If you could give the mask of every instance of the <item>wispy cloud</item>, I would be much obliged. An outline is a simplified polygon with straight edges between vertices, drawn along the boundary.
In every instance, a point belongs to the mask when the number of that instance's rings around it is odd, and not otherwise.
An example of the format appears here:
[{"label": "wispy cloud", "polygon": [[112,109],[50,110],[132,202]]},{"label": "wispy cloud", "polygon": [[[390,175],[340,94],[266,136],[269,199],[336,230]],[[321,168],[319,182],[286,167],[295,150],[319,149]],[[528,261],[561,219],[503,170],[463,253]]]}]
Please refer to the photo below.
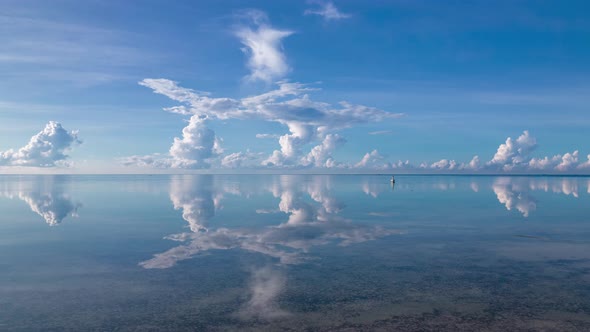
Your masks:
[{"label": "wispy cloud", "polygon": [[0,66],[5,77],[11,77],[11,81],[29,85],[35,82],[61,82],[83,87],[106,83],[127,78],[127,69],[136,68],[146,63],[154,63],[164,53],[145,52],[145,38],[140,34],[85,24],[69,22],[65,19],[60,21],[47,18],[43,13],[28,12],[26,17],[20,14],[10,15],[0,15],[0,39],[2,43],[0,50]]},{"label": "wispy cloud", "polygon": [[352,15],[342,12],[335,6],[333,2],[329,1],[323,2],[321,1],[316,3],[320,8],[313,9],[309,9],[305,10],[304,15],[318,15],[322,17],[325,21],[340,20],[352,17]]},{"label": "wispy cloud", "polygon": [[245,15],[249,20],[250,25],[238,28],[235,33],[245,47],[241,48],[248,57],[247,65],[251,73],[246,79],[256,81],[258,80],[270,83],[277,79],[284,77],[290,69],[287,63],[286,56],[283,52],[281,40],[293,34],[293,31],[276,29],[271,26],[265,13],[253,10],[245,13]]},{"label": "wispy cloud", "polygon": [[276,134],[256,134],[256,138],[264,139],[273,138],[275,139],[280,137],[280,135]]},{"label": "wispy cloud", "polygon": [[367,133],[370,135],[387,135],[392,133],[392,131],[390,130],[383,130],[379,131],[374,131]]}]

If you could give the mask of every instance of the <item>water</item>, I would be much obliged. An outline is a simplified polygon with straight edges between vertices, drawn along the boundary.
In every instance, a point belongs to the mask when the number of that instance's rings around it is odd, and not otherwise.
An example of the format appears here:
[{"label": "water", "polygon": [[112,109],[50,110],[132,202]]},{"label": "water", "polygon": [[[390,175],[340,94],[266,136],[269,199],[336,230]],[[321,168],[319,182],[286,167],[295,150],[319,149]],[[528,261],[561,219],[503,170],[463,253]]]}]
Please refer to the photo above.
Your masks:
[{"label": "water", "polygon": [[519,330],[590,331],[590,177],[511,177],[399,176],[393,189],[387,176],[243,176],[167,176],[0,176],[0,330],[15,331],[46,330],[159,330],[180,331],[223,330],[396,330],[400,331]]}]

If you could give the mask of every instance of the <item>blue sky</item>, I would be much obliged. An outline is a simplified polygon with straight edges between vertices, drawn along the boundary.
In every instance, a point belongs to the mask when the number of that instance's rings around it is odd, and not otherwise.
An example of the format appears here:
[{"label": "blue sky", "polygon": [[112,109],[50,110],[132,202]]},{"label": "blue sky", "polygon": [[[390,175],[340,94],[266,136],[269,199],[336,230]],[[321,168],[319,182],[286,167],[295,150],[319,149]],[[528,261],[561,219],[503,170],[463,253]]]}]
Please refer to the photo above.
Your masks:
[{"label": "blue sky", "polygon": [[[587,17],[590,5],[585,1],[238,1],[5,1],[0,2],[0,117],[0,165],[2,172],[37,172],[56,169],[67,172],[140,172],[201,169],[329,169],[333,171],[375,169],[425,171],[588,172],[590,118],[588,110],[590,91],[590,21]],[[249,104],[245,98],[279,90],[278,84],[301,84],[276,99]],[[228,109],[203,109],[203,97],[233,100]],[[177,94],[190,88],[198,92],[188,100],[179,100]],[[173,89],[161,94],[152,92],[174,81]],[[163,110],[184,105],[183,115]],[[477,154],[480,163],[468,165]],[[342,100],[353,106],[339,105]]]}]

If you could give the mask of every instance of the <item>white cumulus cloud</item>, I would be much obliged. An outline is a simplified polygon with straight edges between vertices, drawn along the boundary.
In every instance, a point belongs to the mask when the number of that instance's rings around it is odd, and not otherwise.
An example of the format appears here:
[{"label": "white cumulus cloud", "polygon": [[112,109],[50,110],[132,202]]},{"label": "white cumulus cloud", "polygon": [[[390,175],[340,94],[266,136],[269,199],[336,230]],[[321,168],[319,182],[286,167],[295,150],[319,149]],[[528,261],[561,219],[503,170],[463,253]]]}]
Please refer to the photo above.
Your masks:
[{"label": "white cumulus cloud", "polygon": [[580,163],[578,166],[579,169],[590,169],[590,154],[588,155],[587,156],[587,161],[583,163]]},{"label": "white cumulus cloud", "polygon": [[193,115],[189,121],[189,125],[184,128],[182,132],[183,134],[182,138],[175,138],[170,150],[170,155],[173,161],[172,167],[179,168],[210,168],[210,159],[222,153],[219,140],[215,135],[214,131],[205,126],[206,118],[198,115]]},{"label": "white cumulus cloud", "polygon": [[[331,157],[332,150],[344,142],[344,138],[333,132],[358,124],[378,122],[399,117],[403,115],[392,113],[375,108],[343,102],[336,105],[312,100],[309,93],[315,90],[303,84],[281,81],[277,83],[277,88],[262,94],[239,99],[229,98],[214,98],[208,93],[180,87],[177,82],[164,79],[144,79],[139,84],[150,88],[156,93],[161,94],[181,103],[181,105],[165,108],[166,111],[183,115],[192,115],[188,125],[183,131],[183,138],[176,138],[170,151],[169,162],[153,156],[133,156],[125,159],[123,164],[150,165],[166,165],[170,167],[209,166],[214,158],[220,155],[219,140],[205,126],[206,121],[234,119],[242,120],[246,119],[276,122],[288,128],[289,132],[277,138],[280,148],[276,150],[261,163],[267,166],[284,166],[317,167],[321,165],[330,167],[337,164]],[[306,153],[302,150],[308,143],[319,143]],[[243,160],[237,154],[225,160],[228,166],[232,160]],[[258,135],[257,137],[269,137]]]},{"label": "white cumulus cloud", "polygon": [[125,166],[149,167],[160,168],[206,169],[211,167],[211,162],[224,152],[221,146],[221,139],[216,136],[214,131],[206,126],[206,117],[194,115],[189,119],[189,123],[182,131],[182,137],[175,137],[167,155],[156,153],[149,155],[136,155],[125,157],[118,160]]},{"label": "white cumulus cloud", "polygon": [[313,165],[316,167],[326,167],[328,168],[335,167],[337,164],[332,156],[332,152],[339,146],[345,143],[347,141],[337,134],[327,134],[321,144],[314,147],[302,160],[302,164],[306,166],[309,165]]},{"label": "white cumulus cloud", "polygon": [[527,158],[532,151],[537,147],[536,139],[530,135],[528,131],[524,131],[515,141],[510,137],[507,138],[505,143],[500,145],[496,153],[493,157],[491,161],[486,164],[489,166],[498,166],[501,170],[509,171],[521,166],[526,166],[527,162]]},{"label": "white cumulus cloud", "polygon": [[[276,136],[280,148],[275,150],[271,154],[256,165],[249,164],[248,167],[332,167],[339,165],[332,157],[332,151],[346,140],[334,132],[358,124],[382,121],[401,116],[375,108],[342,101],[336,105],[312,100],[309,95],[315,89],[300,83],[281,80],[290,70],[282,45],[282,40],[295,32],[288,30],[282,30],[272,27],[266,14],[256,10],[250,10],[243,13],[246,22],[235,29],[234,34],[244,46],[242,50],[247,54],[250,74],[247,78],[252,81],[276,82],[277,88],[261,94],[239,99],[226,97],[214,98],[210,93],[182,87],[176,82],[168,79],[144,79],[139,84],[152,89],[154,93],[164,95],[180,104],[163,109],[168,112],[191,117],[188,126],[184,128],[182,138],[175,138],[168,155],[130,156],[121,160],[124,165],[183,168],[209,168],[214,162],[217,166],[234,168],[243,166],[244,162],[251,163],[257,159],[248,153],[236,152],[223,157],[220,140],[210,128],[206,127],[206,122],[216,120],[239,119],[261,120],[280,123],[288,129],[288,133]],[[322,10],[309,12],[331,19],[342,18],[349,16],[338,11],[332,3],[320,3]],[[269,134],[257,134],[256,138],[274,138]],[[310,151],[303,151],[314,144]]]},{"label": "white cumulus cloud", "polygon": [[68,131],[64,129],[60,123],[51,120],[42,131],[32,137],[27,145],[17,150],[11,149],[0,153],[0,166],[22,166],[45,167],[50,167],[67,165],[66,161],[68,158],[67,152],[69,152],[74,145],[81,143],[77,131]]},{"label": "white cumulus cloud", "polygon": [[[362,157],[360,161],[351,166],[354,168],[362,169],[385,170],[391,170],[395,169],[406,170],[419,168],[412,164],[411,164],[409,160],[403,161],[399,160],[396,162],[389,162],[386,157],[380,154],[376,149],[372,151],[367,153]],[[422,168],[426,168],[425,164]]]},{"label": "white cumulus cloud", "polygon": [[551,157],[546,156],[541,158],[530,157],[530,155],[537,146],[537,140],[530,135],[528,131],[524,131],[522,135],[515,140],[508,138],[505,143],[500,145],[496,153],[490,161],[486,163],[485,168],[493,170],[512,171],[538,171],[561,172],[569,172],[585,168],[587,163],[580,162],[578,150],[562,154],[558,154]]},{"label": "white cumulus cloud", "polygon": [[524,131],[517,139],[507,138],[505,142],[500,144],[496,152],[488,162],[482,163],[479,156],[474,156],[470,162],[460,162],[447,158],[431,163],[423,162],[419,164],[413,164],[407,161],[394,163],[389,162],[375,150],[364,155],[360,162],[355,164],[354,168],[414,170],[425,172],[478,172],[495,173],[499,172],[508,173],[543,172],[556,173],[587,172],[590,168],[590,154],[587,161],[582,161],[578,150],[548,157],[548,156],[538,158],[531,155],[538,145],[536,139],[528,131]]},{"label": "white cumulus cloud", "polygon": [[579,163],[579,153],[577,150],[572,153],[566,153],[563,155],[558,154],[551,158],[547,157],[541,158],[533,158],[528,162],[529,168],[542,170],[553,169],[561,171],[568,171],[576,168]]},{"label": "white cumulus cloud", "polygon": [[247,163],[260,159],[262,153],[253,153],[248,150],[244,152],[240,152],[232,153],[223,157],[221,161],[221,166],[227,168],[239,168]]},{"label": "white cumulus cloud", "polygon": [[453,170],[458,168],[458,164],[455,160],[451,160],[443,159],[430,165],[430,168],[444,170]]},{"label": "white cumulus cloud", "polygon": [[392,168],[391,163],[387,162],[383,156],[379,154],[378,150],[374,150],[369,153],[366,153],[359,162],[355,164],[355,168],[365,168],[384,169],[388,169]]}]

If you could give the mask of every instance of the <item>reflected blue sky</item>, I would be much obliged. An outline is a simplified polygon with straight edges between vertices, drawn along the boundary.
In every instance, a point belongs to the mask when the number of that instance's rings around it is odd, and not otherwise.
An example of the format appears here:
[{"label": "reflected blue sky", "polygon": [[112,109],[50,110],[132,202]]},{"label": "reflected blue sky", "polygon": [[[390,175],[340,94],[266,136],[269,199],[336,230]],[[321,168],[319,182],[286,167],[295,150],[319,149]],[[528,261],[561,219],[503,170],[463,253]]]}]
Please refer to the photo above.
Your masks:
[{"label": "reflected blue sky", "polygon": [[[506,324],[547,315],[547,305],[557,309],[547,323],[566,328],[565,318],[578,313],[571,326],[583,328],[590,308],[586,293],[590,260],[590,225],[586,216],[590,192],[590,178],[578,177],[398,176],[393,187],[388,176],[254,175],[175,175],[163,176],[0,176],[0,265],[5,272],[0,275],[0,314],[2,327],[73,329],[149,328],[178,330],[211,329],[281,329],[295,324],[308,328],[373,328],[378,322],[387,328],[401,329],[418,319],[440,324],[441,330],[449,329],[444,321],[479,317],[468,325],[473,329],[488,328],[497,322],[489,313],[508,315]],[[509,302],[527,309],[519,313]],[[440,311],[442,316],[427,316]]]}]

